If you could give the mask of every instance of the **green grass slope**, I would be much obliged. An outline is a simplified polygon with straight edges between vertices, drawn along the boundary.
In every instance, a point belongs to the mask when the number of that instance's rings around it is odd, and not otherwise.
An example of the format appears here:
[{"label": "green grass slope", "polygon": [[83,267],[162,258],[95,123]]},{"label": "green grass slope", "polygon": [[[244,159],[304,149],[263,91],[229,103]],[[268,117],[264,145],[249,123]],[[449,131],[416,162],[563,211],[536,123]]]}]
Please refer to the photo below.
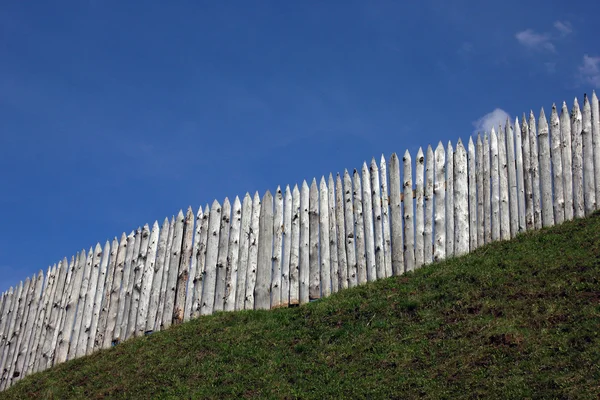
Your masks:
[{"label": "green grass slope", "polygon": [[148,398],[291,398],[314,399],[337,398],[599,398],[600,389],[600,213],[590,217],[538,232],[521,235],[513,241],[496,243],[481,248],[470,255],[423,268],[415,272],[354,288],[302,307],[261,312],[247,311],[209,316],[79,359],[27,378],[0,396],[5,399],[48,398],[59,399]]}]

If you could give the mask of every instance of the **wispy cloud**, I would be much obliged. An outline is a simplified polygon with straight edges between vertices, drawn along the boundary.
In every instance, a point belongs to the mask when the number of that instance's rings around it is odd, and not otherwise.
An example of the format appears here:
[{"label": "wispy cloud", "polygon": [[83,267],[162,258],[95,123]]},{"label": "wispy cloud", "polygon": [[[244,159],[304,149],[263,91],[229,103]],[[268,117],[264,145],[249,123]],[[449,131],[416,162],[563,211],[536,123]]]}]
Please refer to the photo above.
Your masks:
[{"label": "wispy cloud", "polygon": [[517,33],[515,36],[518,42],[525,47],[531,49],[541,51],[547,51],[555,53],[556,49],[554,45],[551,40],[551,35],[544,33],[545,34],[538,33],[531,29],[527,29]]},{"label": "wispy cloud", "polygon": [[480,118],[472,123],[474,127],[474,133],[485,132],[490,132],[493,126],[497,130],[499,125],[503,125],[506,123],[507,119],[511,120],[510,115],[505,111],[497,107],[496,109]]},{"label": "wispy cloud", "polygon": [[572,33],[573,30],[571,25],[569,21],[555,21],[554,23],[554,27],[560,32],[562,36],[566,36]]},{"label": "wispy cloud", "polygon": [[548,74],[554,74],[556,71],[556,62],[545,62],[544,65]]},{"label": "wispy cloud", "polygon": [[600,88],[600,56],[589,56],[588,54],[584,54],[582,63],[579,67],[580,78],[584,84],[590,84],[596,88]]}]

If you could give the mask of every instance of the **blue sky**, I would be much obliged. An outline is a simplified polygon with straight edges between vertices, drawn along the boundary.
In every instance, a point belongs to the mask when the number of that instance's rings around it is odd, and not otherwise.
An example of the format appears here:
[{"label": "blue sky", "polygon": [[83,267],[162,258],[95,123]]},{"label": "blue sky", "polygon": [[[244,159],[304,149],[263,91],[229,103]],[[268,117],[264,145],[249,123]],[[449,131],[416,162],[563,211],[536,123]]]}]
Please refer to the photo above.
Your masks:
[{"label": "blue sky", "polygon": [[173,214],[191,204],[196,212],[199,205],[282,186],[361,166],[363,161],[408,149],[414,154],[419,147],[468,137],[475,130],[498,121],[567,100],[600,88],[599,1],[585,0],[572,7],[555,1],[497,2],[426,0],[417,2],[371,1],[173,1],[70,1],[1,2],[0,13],[0,291],[74,252]]}]

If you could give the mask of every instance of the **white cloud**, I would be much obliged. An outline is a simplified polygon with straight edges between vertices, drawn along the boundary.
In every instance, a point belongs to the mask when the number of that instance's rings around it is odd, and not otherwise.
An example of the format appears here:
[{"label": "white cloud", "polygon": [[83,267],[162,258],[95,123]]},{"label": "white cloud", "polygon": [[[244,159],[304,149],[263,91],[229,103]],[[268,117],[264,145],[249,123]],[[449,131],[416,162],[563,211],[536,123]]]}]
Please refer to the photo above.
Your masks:
[{"label": "white cloud", "polygon": [[566,36],[572,33],[572,27],[569,21],[557,21],[555,22],[554,23],[554,27],[560,32],[562,36]]},{"label": "white cloud", "polygon": [[556,52],[555,45],[551,42],[549,34],[543,34],[537,33],[531,29],[528,29],[517,33],[515,36],[519,43],[525,47],[536,50],[543,50],[552,52]]},{"label": "white cloud", "polygon": [[590,84],[596,88],[600,88],[600,56],[593,57],[586,54],[583,57],[583,61],[579,68],[579,72],[582,80],[587,84]]},{"label": "white cloud", "polygon": [[475,133],[491,132],[491,128],[493,127],[497,130],[500,125],[504,126],[507,120],[507,119],[512,120],[509,114],[505,111],[497,107],[496,109],[480,118],[472,123],[475,129],[474,132]]}]

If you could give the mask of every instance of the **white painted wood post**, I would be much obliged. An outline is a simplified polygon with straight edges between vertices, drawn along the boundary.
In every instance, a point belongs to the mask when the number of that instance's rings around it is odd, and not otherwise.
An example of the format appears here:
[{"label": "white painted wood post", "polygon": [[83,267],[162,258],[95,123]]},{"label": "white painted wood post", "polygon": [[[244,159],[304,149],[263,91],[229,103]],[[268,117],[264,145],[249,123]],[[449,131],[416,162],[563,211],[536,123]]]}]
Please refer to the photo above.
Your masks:
[{"label": "white painted wood post", "polygon": [[412,175],[412,161],[411,156],[408,150],[406,150],[403,159],[403,208],[404,230],[404,258],[405,262],[404,272],[414,271],[415,266],[414,232],[414,215],[413,198]]},{"label": "white painted wood post", "polygon": [[474,143],[472,137],[469,137],[468,148],[468,193],[469,221],[469,251],[474,251],[477,247],[477,227],[478,229],[477,210],[476,173],[476,152]]},{"label": "white painted wood post", "polygon": [[517,183],[515,157],[515,143],[514,132],[509,119],[507,118],[505,127],[505,131],[507,150],[508,179],[509,201],[510,231],[511,238],[515,237],[518,232],[518,204]]},{"label": "white painted wood post", "polygon": [[[235,309],[237,284],[239,268],[239,249],[242,206],[239,197],[235,196],[232,212],[230,233],[228,249],[227,264],[227,269],[228,273],[226,279],[225,298],[224,311],[234,311]],[[191,294],[187,295],[191,297]]]},{"label": "white painted wood post", "polygon": [[[249,250],[250,228],[252,217],[252,199],[247,192],[242,203],[242,216],[240,230],[239,259],[238,276],[237,280],[236,299],[235,310],[243,310],[244,308],[246,293],[246,284],[249,256]],[[199,296],[194,298],[201,298],[201,290]]]},{"label": "white painted wood post", "polygon": [[536,121],[533,111],[530,111],[529,124],[530,151],[531,155],[531,163],[533,195],[533,205],[534,227],[537,230],[542,228],[541,205],[541,187],[540,182],[539,159],[539,148],[537,136]]},{"label": "white painted wood post", "polygon": [[418,150],[415,162],[415,199],[416,204],[415,227],[415,268],[421,267],[424,263],[424,156],[421,146]]},{"label": "white painted wood post", "polygon": [[595,91],[593,91],[592,96],[591,112],[592,128],[593,155],[594,165],[595,187],[596,209],[600,209],[600,105]]},{"label": "white painted wood post", "polygon": [[231,205],[229,199],[225,198],[221,211],[220,232],[218,247],[217,268],[216,277],[215,296],[213,312],[219,312],[224,310],[225,293],[227,274],[227,260],[230,228],[231,210]]},{"label": "white painted wood post", "polygon": [[321,295],[320,278],[319,251],[319,199],[317,183],[314,177],[310,187],[309,196],[309,300],[319,299]]},{"label": "white painted wood post", "polygon": [[378,280],[386,277],[385,264],[385,253],[383,241],[382,211],[380,187],[379,170],[376,162],[373,157],[370,166],[371,187],[373,212],[375,248],[375,253],[376,275]]},{"label": "white painted wood post", "polygon": [[301,187],[300,198],[300,234],[299,257],[299,304],[304,304],[309,302],[310,270],[310,217],[309,219],[310,197],[309,188],[307,182],[304,180]]},{"label": "white painted wood post", "polygon": [[261,199],[257,191],[255,192],[253,200],[252,211],[251,225],[249,241],[249,256],[246,285],[245,309],[250,310],[254,309],[255,301],[254,296],[254,292],[256,284],[256,277],[258,261],[258,249],[260,236],[260,232],[259,228],[261,211]]},{"label": "white painted wood post", "polygon": [[157,252],[159,237],[159,226],[158,221],[155,221],[151,231],[143,265],[144,266],[141,290],[137,312],[135,330],[135,336],[141,336],[145,334],[148,321],[150,299],[155,270]]},{"label": "white painted wood post", "polygon": [[555,223],[560,225],[564,220],[564,195],[563,176],[562,163],[561,144],[560,123],[557,111],[556,105],[553,103],[550,120],[551,151],[552,165],[552,185],[554,189],[554,196],[553,207]]},{"label": "white painted wood post", "polygon": [[[77,309],[71,342],[69,348],[68,359],[71,360],[78,357],[78,352],[79,338],[82,332],[85,328],[85,321],[84,314],[86,310],[85,305],[90,283],[90,276],[92,275],[94,254],[94,249],[90,246],[85,264],[85,268],[82,281],[81,288],[78,298]],[[34,369],[37,373],[39,361],[36,357],[36,363]],[[42,333],[42,338],[40,341],[42,344],[45,336],[45,328]],[[128,321],[125,315],[124,324]],[[44,318],[44,328],[46,325],[45,316]]]},{"label": "white painted wood post", "polygon": [[596,210],[596,201],[595,186],[596,188],[594,173],[594,157],[591,107],[587,95],[584,95],[584,102],[582,118],[582,132],[583,154],[583,173],[584,177],[583,181],[584,185],[584,195],[585,215],[587,216]]},{"label": "white painted wood post", "polygon": [[364,234],[364,221],[363,214],[362,191],[362,187],[358,171],[354,168],[353,177],[353,192],[354,214],[354,219],[355,227],[354,226],[355,237],[357,265],[357,284],[360,285],[367,282],[366,259],[366,250]]},{"label": "white painted wood post", "polygon": [[424,238],[424,264],[431,264],[433,260],[433,224],[434,202],[433,194],[434,186],[434,155],[432,147],[428,145],[426,156],[425,206]]},{"label": "white painted wood post", "polygon": [[283,247],[283,194],[279,185],[274,196],[274,207],[275,207],[273,223],[273,240],[272,259],[273,267],[270,284],[271,302],[271,307],[273,308],[281,306],[281,301],[282,295],[281,291],[282,281],[281,273],[282,269],[281,267]]},{"label": "white painted wood post", "polygon": [[271,304],[270,291],[272,264],[273,228],[273,196],[268,190],[263,197],[261,206],[259,226],[258,259],[258,263],[256,271],[256,283],[254,291],[254,309],[259,310],[264,310],[269,309]]},{"label": "white painted wood post", "polygon": [[509,193],[508,170],[506,143],[506,139],[504,130],[500,125],[497,136],[498,144],[498,153],[499,175],[500,199],[500,235],[502,240],[510,240],[510,220]]},{"label": "white painted wood post", "polygon": [[564,208],[565,212],[565,220],[572,220],[574,216],[573,191],[572,174],[571,126],[569,112],[565,101],[563,102],[561,110],[560,120],[562,165],[563,169],[563,180],[565,204]]},{"label": "white painted wood post", "polygon": [[301,244],[300,240],[301,222],[301,195],[297,183],[292,190],[292,207],[290,257],[290,275],[289,304],[294,306],[300,304],[300,260]]},{"label": "white painted wood post", "polygon": [[582,131],[582,116],[577,98],[575,98],[573,107],[571,113],[571,134],[573,182],[573,194],[574,216],[577,218],[583,218],[585,215],[583,185],[583,154]]},{"label": "white painted wood post", "polygon": [[484,241],[486,244],[492,242],[492,219],[491,196],[491,187],[492,175],[490,149],[491,141],[486,132],[484,133],[483,148],[483,181],[484,215],[485,228],[484,233]]},{"label": "white painted wood post", "polygon": [[456,152],[454,158],[454,199],[455,231],[454,251],[456,256],[460,256],[469,252],[469,202],[467,166],[467,154],[460,138],[457,143]]},{"label": "white painted wood post", "polygon": [[434,255],[434,261],[440,261],[446,258],[445,245],[446,242],[445,237],[446,232],[445,221],[446,214],[445,209],[446,204],[445,199],[446,195],[445,186],[445,156],[444,147],[440,141],[435,151],[435,182],[434,186],[435,206],[434,222],[435,226]]},{"label": "white painted wood post", "polygon": [[[221,210],[221,206],[217,200],[213,200],[209,215],[207,244],[204,279],[200,307],[200,315],[212,315],[215,302],[215,295],[217,275],[218,249],[220,234]],[[256,262],[248,268],[256,268]]]},{"label": "white painted wood post", "polygon": [[[119,242],[116,255],[115,268],[114,274],[112,282],[112,286],[108,288],[110,297],[109,306],[107,313],[107,318],[106,327],[104,331],[101,348],[106,349],[110,347],[112,343],[116,324],[119,307],[119,300],[125,260],[125,256],[127,249],[127,237],[125,233],[123,233]],[[60,345],[61,338],[61,334],[59,333],[58,341]],[[61,331],[62,331],[64,323],[63,321],[61,324]],[[73,271],[71,276],[75,276],[75,272]]]},{"label": "white painted wood post", "polygon": [[492,194],[491,198],[492,210],[492,241],[496,241],[501,238],[500,215],[500,177],[499,172],[500,166],[499,162],[498,139],[494,127],[492,127],[490,141],[491,176],[491,184]]},{"label": "white painted wood post", "polygon": [[203,211],[201,205],[196,213],[195,230],[193,237],[192,253],[189,270],[189,276],[187,284],[184,314],[184,322],[186,322],[193,318],[192,313],[194,297],[194,286],[196,282],[196,276],[198,260],[198,255],[201,235]]},{"label": "white painted wood post", "polygon": [[322,297],[328,297],[331,293],[331,269],[330,260],[331,254],[329,245],[330,240],[329,223],[329,213],[328,190],[324,176],[322,175],[319,186],[319,210],[320,262],[320,284]]},{"label": "white painted wood post", "polygon": [[392,266],[393,274],[397,276],[404,272],[404,245],[403,236],[402,213],[402,200],[401,195],[402,191],[402,187],[400,179],[400,162],[396,153],[392,153],[390,160],[390,194],[391,233],[392,255]]},{"label": "white painted wood post", "polygon": [[476,146],[476,171],[475,175],[477,195],[477,246],[479,247],[485,245],[485,238],[484,234],[485,230],[484,194],[484,146],[480,135],[478,132]]},{"label": "white painted wood post", "polygon": [[159,300],[156,318],[154,331],[162,330],[163,326],[164,312],[164,307],[166,299],[167,293],[167,288],[170,264],[171,253],[171,249],[173,242],[175,227],[176,223],[175,216],[172,216],[170,223],[165,252],[164,261],[163,274],[161,282],[161,286],[159,294]]},{"label": "white painted wood post", "polygon": [[338,266],[339,278],[339,290],[348,288],[348,263],[346,247],[346,233],[344,215],[344,191],[340,174],[338,173],[336,177],[336,189],[335,193],[336,209],[336,226],[337,242],[338,258],[339,268]]},{"label": "white painted wood post", "polygon": [[344,171],[344,186],[343,190],[344,194],[344,201],[345,231],[345,238],[347,258],[348,273],[347,274],[349,287],[353,287],[357,285],[358,270],[355,247],[355,227],[353,209],[353,191],[351,178],[347,170]]},{"label": "white painted wood post", "polygon": [[[203,212],[201,221],[197,221],[198,224],[201,224],[199,234],[200,237],[198,246],[196,270],[194,276],[191,314],[191,318],[197,318],[201,315],[202,297],[206,268],[207,245],[209,236],[209,222],[210,208],[208,204],[206,204]],[[248,227],[251,211],[251,199],[247,193],[244,202],[244,207],[248,206]],[[244,274],[242,294],[245,294],[245,271]],[[246,243],[246,260],[245,267],[247,267],[247,240]],[[241,303],[241,309],[243,309],[243,297]]]},{"label": "white painted wood post", "polygon": [[518,206],[518,232],[524,232],[526,229],[526,211],[524,171],[523,158],[523,144],[521,127],[517,116],[514,123],[516,148],[516,170]]},{"label": "white painted wood post", "polygon": [[292,215],[295,210],[293,207],[293,202],[292,193],[289,185],[287,185],[285,190],[284,199],[283,237],[283,246],[282,275],[281,291],[282,295],[281,304],[284,307],[288,307],[290,303],[290,272],[292,237]]},{"label": "white painted wood post", "polygon": [[172,244],[170,251],[169,267],[166,291],[162,322],[162,329],[168,329],[174,321],[175,302],[180,263],[182,254],[182,248],[185,234],[184,229],[187,217],[184,217],[183,211],[181,209],[176,218],[175,229],[174,227]]},{"label": "white painted wood post", "polygon": [[335,183],[332,175],[330,172],[328,182],[328,195],[329,217],[329,237],[330,255],[331,277],[332,293],[339,291],[340,287],[340,277],[338,253],[337,242],[336,215]]},{"label": "white painted wood post", "polygon": [[389,208],[389,199],[387,179],[387,167],[384,155],[382,155],[380,162],[380,178],[382,198],[382,222],[384,251],[385,271],[385,276],[389,277],[393,275],[392,264],[392,256],[390,223]]},{"label": "white painted wood post", "polygon": [[365,248],[367,280],[372,281],[377,280],[376,271],[373,219],[372,200],[372,194],[369,170],[368,169],[366,162],[364,162],[362,168],[362,194],[363,212],[364,228]]},{"label": "white painted wood post", "polygon": [[[93,351],[99,350],[102,348],[108,321],[112,288],[115,276],[117,256],[119,246],[119,242],[115,236],[109,250],[109,261],[104,288],[104,291],[102,297],[102,302],[96,335],[93,345]],[[54,349],[56,345],[56,337],[58,334],[58,329],[52,347]],[[61,313],[62,311],[62,304],[61,307]]]},{"label": "white painted wood post", "polygon": [[554,226],[554,216],[553,205],[552,184],[551,157],[549,139],[549,130],[547,120],[543,108],[542,108],[540,113],[538,125],[539,166],[540,170],[540,186],[542,209],[542,227]]},{"label": "white painted wood post", "polygon": [[526,222],[526,229],[530,230],[534,229],[534,217],[533,194],[532,165],[531,167],[531,142],[529,132],[529,127],[524,113],[523,115],[521,128],[523,144],[523,148],[522,150],[524,162],[524,186],[525,190]]},{"label": "white painted wood post", "polygon": [[454,237],[455,233],[454,210],[454,172],[453,168],[454,164],[454,150],[450,140],[447,145],[446,156],[446,202],[445,213],[446,235],[446,257],[449,258],[454,255]]}]

